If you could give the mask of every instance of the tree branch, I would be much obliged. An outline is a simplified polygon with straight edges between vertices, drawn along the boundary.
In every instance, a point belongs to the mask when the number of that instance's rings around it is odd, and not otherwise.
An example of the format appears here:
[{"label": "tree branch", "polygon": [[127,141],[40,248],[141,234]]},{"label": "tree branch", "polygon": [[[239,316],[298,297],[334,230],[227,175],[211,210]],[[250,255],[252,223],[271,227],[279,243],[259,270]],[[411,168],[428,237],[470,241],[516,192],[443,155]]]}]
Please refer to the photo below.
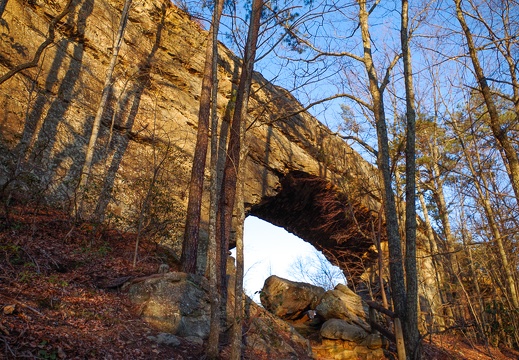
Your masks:
[{"label": "tree branch", "polygon": [[46,39],[38,48],[32,60],[26,63],[18,65],[9,71],[0,78],[0,85],[6,81],[18,73],[26,69],[34,67],[38,65],[41,56],[43,52],[48,46],[54,42],[55,36],[55,28],[58,22],[70,11],[70,6],[73,0],[69,0],[65,6],[64,10],[59,14],[50,22],[49,27],[48,35]]}]

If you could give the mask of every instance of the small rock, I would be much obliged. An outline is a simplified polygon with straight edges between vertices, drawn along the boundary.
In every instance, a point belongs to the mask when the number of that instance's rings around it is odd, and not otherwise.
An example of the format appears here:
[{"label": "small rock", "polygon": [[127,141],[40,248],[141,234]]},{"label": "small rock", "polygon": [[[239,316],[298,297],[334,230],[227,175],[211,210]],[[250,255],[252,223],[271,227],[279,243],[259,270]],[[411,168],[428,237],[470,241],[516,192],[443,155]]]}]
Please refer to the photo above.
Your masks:
[{"label": "small rock", "polygon": [[148,336],[147,338],[152,341],[156,342],[159,344],[171,346],[175,347],[181,344],[181,342],[175,335],[167,333],[161,333],[156,336]]},{"label": "small rock", "polygon": [[203,346],[203,340],[201,338],[194,336],[188,336],[183,338],[188,341],[197,345]]},{"label": "small rock", "polygon": [[384,346],[384,342],[382,336],[379,334],[369,334],[364,340],[362,344],[370,349],[375,350],[373,349],[378,349]]}]

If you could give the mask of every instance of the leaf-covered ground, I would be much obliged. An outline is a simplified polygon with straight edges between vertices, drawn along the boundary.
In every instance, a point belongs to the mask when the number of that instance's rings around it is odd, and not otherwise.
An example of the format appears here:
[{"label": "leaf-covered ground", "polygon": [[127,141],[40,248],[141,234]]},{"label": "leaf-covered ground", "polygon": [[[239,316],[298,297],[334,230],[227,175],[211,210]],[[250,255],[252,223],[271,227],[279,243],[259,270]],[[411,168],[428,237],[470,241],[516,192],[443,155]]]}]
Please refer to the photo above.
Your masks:
[{"label": "leaf-covered ground", "polygon": [[[99,229],[87,223],[77,224],[64,214],[54,210],[44,209],[16,208],[11,211],[9,224],[0,217],[0,358],[10,359],[27,358],[52,359],[203,359],[203,347],[180,338],[181,344],[177,346],[160,345],[148,338],[158,334],[139,318],[139,309],[132,305],[123,291],[106,287],[116,284],[118,279],[154,274],[161,263],[168,263],[173,271],[177,269],[174,258],[166,255],[167,251],[154,243],[144,240],[139,247],[139,260],[136,267],[132,266],[135,236],[109,229]],[[425,359],[519,359],[519,352],[508,349],[488,348],[470,343],[454,335],[434,336],[433,343],[425,342]]]},{"label": "leaf-covered ground", "polygon": [[0,358],[85,359],[200,359],[203,350],[201,346],[184,341],[177,347],[160,345],[147,338],[158,334],[139,318],[139,310],[132,306],[125,294],[116,289],[102,289],[113,280],[127,276],[142,276],[154,273],[163,261],[161,249],[154,244],[143,242],[139,250],[140,255],[138,265],[133,269],[132,262],[135,237],[115,231],[96,229],[88,224],[75,224],[66,216],[53,210],[19,210],[11,214],[9,227],[4,221],[0,234]]}]

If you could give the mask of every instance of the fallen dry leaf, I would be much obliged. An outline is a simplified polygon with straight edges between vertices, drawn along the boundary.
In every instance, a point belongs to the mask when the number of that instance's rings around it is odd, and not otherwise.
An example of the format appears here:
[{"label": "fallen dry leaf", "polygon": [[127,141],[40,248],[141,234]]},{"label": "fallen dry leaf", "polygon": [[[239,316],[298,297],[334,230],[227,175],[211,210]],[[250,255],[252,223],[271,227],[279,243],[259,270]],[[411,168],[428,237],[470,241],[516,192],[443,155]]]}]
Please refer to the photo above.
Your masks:
[{"label": "fallen dry leaf", "polygon": [[4,316],[5,315],[10,315],[14,313],[16,308],[16,305],[6,305],[3,309]]}]

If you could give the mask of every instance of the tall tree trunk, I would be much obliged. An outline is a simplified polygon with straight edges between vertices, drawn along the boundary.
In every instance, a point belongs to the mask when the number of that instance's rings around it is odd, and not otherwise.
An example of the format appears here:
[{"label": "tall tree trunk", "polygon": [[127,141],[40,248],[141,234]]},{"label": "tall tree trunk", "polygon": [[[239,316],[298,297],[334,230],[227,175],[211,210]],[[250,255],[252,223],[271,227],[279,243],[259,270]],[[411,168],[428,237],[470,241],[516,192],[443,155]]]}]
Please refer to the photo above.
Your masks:
[{"label": "tall tree trunk", "polygon": [[[426,235],[428,239],[429,248],[429,252],[432,258],[432,262],[435,274],[436,286],[438,290],[438,294],[440,298],[440,305],[434,298],[432,301],[433,305],[439,305],[433,307],[436,309],[445,308],[445,299],[444,292],[442,288],[443,283],[445,278],[444,274],[445,270],[443,268],[442,263],[438,259],[438,249],[431,222],[429,216],[427,206],[423,195],[419,188],[419,186],[417,183],[417,190],[418,196],[421,206],[423,216],[426,229]],[[438,318],[436,317],[432,320],[436,323],[441,326],[445,325],[443,318]]]},{"label": "tall tree trunk", "polygon": [[[245,218],[244,199],[245,171],[245,163],[247,155],[247,147],[243,145],[240,157],[240,169],[238,179],[236,202],[236,209],[237,217],[235,237],[236,245],[236,266],[235,287],[234,291],[235,295],[235,304],[231,335],[231,360],[240,360],[241,356],[242,338],[243,334],[242,329],[242,324],[244,316],[243,299],[244,254],[244,222]],[[242,141],[244,144],[245,134],[245,123],[242,126]]]},{"label": "tall tree trunk", "polygon": [[209,131],[209,127],[211,108],[211,98],[212,94],[214,69],[213,65],[214,59],[214,50],[217,46],[217,38],[223,4],[216,3],[206,47],[205,61],[200,99],[197,136],[192,167],[185,227],[183,244],[181,257],[182,271],[189,273],[195,273],[197,264],[198,242],[201,214],[201,207],[207,154]]},{"label": "tall tree trunk", "polygon": [[248,103],[250,94],[257,42],[259,32],[261,13],[263,6],[263,0],[254,0],[252,6],[252,11],[240,77],[237,93],[236,103],[231,125],[229,141],[227,150],[221,189],[217,220],[217,242],[220,252],[220,279],[219,286],[220,294],[225,295],[227,290],[226,279],[226,262],[229,245],[232,222],[233,209],[235,201],[237,179],[237,175],[240,169],[241,130],[242,122],[246,120]]},{"label": "tall tree trunk", "polygon": [[420,334],[418,328],[418,278],[416,262],[416,231],[417,227],[416,212],[416,152],[415,148],[416,134],[416,123],[415,100],[410,48],[409,43],[408,14],[409,5],[407,0],[402,0],[401,25],[401,44],[404,69],[404,73],[406,100],[406,182],[405,190],[406,196],[405,228],[406,242],[405,264],[406,274],[406,305],[407,309],[405,321],[406,343],[408,358],[412,359],[420,358]]},{"label": "tall tree trunk", "polygon": [[377,249],[378,257],[378,262],[379,284],[380,290],[381,292],[382,304],[384,308],[389,309],[389,304],[387,299],[385,286],[384,281],[384,255],[381,246],[382,221],[383,206],[381,204],[378,214],[377,226],[377,230],[375,231],[373,223],[372,224],[374,240]]},{"label": "tall tree trunk", "polygon": [[403,265],[401,240],[399,234],[399,229],[397,212],[392,185],[389,149],[389,144],[387,127],[384,107],[383,94],[379,85],[377,74],[374,66],[371,48],[371,39],[369,31],[368,16],[368,12],[366,8],[366,0],[359,0],[359,19],[362,37],[364,52],[363,62],[369,79],[369,89],[372,99],[373,105],[373,112],[376,123],[377,136],[378,140],[378,151],[377,162],[382,175],[383,185],[384,209],[386,220],[386,231],[388,240],[390,279],[390,284],[392,292],[392,296],[396,314],[403,320],[405,320],[406,308],[406,296]]},{"label": "tall tree trunk", "polygon": [[217,288],[219,264],[217,262],[217,258],[216,229],[218,202],[218,122],[217,106],[218,90],[218,76],[217,72],[218,64],[218,32],[221,14],[223,9],[223,0],[217,0],[214,9],[212,22],[214,29],[212,33],[213,58],[212,59],[212,78],[213,86],[212,90],[211,125],[210,192],[209,222],[207,256],[207,266],[206,273],[209,281],[211,301],[211,309],[210,330],[206,350],[206,355],[208,359],[217,359],[218,355],[218,351],[220,327],[220,296]]},{"label": "tall tree trunk", "polygon": [[456,284],[457,280],[456,272],[459,271],[459,262],[455,250],[455,242],[449,217],[449,212],[445,198],[442,175],[439,167],[440,153],[435,136],[429,143],[429,152],[432,156],[433,161],[428,164],[429,170],[433,177],[433,181],[434,187],[431,189],[443,230],[444,245],[442,267],[448,277],[448,281],[442,282],[446,288],[446,299],[448,304],[445,309],[447,315],[451,318],[450,322],[454,321],[455,316],[460,315],[455,312],[453,308],[456,302],[455,298],[457,293]]},{"label": "tall tree trunk", "polygon": [[[456,15],[464,34],[467,44],[469,55],[473,66],[474,74],[478,82],[479,88],[483,96],[485,104],[487,108],[490,119],[490,127],[495,138],[504,151],[506,160],[508,164],[510,172],[510,180],[517,200],[519,201],[519,157],[512,141],[508,135],[506,128],[500,125],[499,114],[489,86],[478,57],[478,51],[474,42],[472,34],[466,22],[461,4],[461,0],[453,0],[456,7]],[[515,104],[517,110],[519,110],[519,106]]]},{"label": "tall tree trunk", "polygon": [[[466,148],[464,141],[455,121],[453,121],[453,126],[456,132],[466,158],[468,167],[474,180],[473,183],[475,187],[481,204],[485,213],[493,240],[497,247],[497,251],[505,274],[505,278],[507,285],[508,292],[510,296],[513,307],[519,308],[519,300],[512,271],[505,248],[503,241],[503,237],[496,221],[497,217],[492,207],[487,191],[483,190],[489,188],[485,176],[481,176],[476,170],[472,161],[472,158]],[[475,154],[479,163],[479,155],[476,150]]]},{"label": "tall tree trunk", "polygon": [[126,0],[122,12],[118,30],[110,63],[108,67],[100,102],[92,126],[92,130],[87,147],[84,164],[82,170],[79,185],[79,208],[81,213],[83,204],[84,192],[87,185],[91,170],[94,151],[98,136],[103,113],[104,113],[113,84],[113,74],[117,61],[121,45],[126,28],[129,12],[133,0]]},{"label": "tall tree trunk", "polygon": [[[486,326],[484,316],[481,315],[485,310],[484,300],[482,295],[477,277],[477,273],[474,264],[473,256],[471,248],[472,238],[471,234],[467,229],[464,221],[461,221],[461,227],[462,239],[465,251],[467,255],[469,271],[470,277],[476,293],[476,298],[478,302],[479,308],[473,312],[474,319],[475,319],[478,326],[479,337],[484,340],[486,345],[488,344],[488,339],[485,333],[485,328]],[[464,201],[462,197],[462,199],[460,208],[461,212],[461,220],[466,218],[464,210]]]}]

